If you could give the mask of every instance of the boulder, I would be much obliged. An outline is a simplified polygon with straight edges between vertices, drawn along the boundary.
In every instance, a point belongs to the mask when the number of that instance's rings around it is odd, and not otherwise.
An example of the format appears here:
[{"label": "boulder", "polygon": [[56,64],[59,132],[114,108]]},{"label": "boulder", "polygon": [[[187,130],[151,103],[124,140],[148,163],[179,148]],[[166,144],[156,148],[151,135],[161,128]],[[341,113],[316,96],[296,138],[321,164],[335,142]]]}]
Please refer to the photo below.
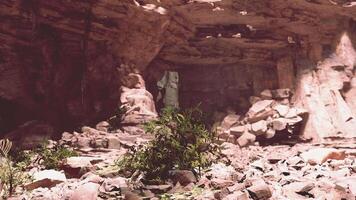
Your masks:
[{"label": "boulder", "polygon": [[264,136],[265,136],[265,138],[269,139],[274,137],[276,132],[274,129],[270,128],[266,131],[266,132]]},{"label": "boulder", "polygon": [[263,100],[259,101],[252,105],[252,106],[249,110],[246,115],[249,116],[249,117],[261,112],[267,110],[267,108],[268,108],[275,102],[272,100]]},{"label": "boulder", "polygon": [[266,200],[272,197],[272,192],[268,185],[261,179],[259,180],[257,180],[252,183],[252,186],[248,187],[247,190],[252,198],[256,200]]},{"label": "boulder", "polygon": [[277,111],[280,116],[284,117],[288,114],[290,107],[286,105],[278,104],[274,106],[273,109]]},{"label": "boulder", "polygon": [[261,135],[262,135],[266,132],[268,128],[267,127],[267,122],[265,120],[261,120],[261,121],[256,122],[252,124],[251,125],[251,129],[252,133],[256,135],[256,136]]},{"label": "boulder", "polygon": [[175,183],[179,182],[182,186],[185,186],[191,183],[196,183],[197,181],[196,177],[193,173],[192,171],[186,170],[171,170],[169,173],[169,175],[173,182]]},{"label": "boulder", "polygon": [[335,184],[335,188],[346,191],[349,190],[351,194],[355,197],[356,197],[356,177],[344,177],[336,179]]},{"label": "boulder", "polygon": [[272,99],[272,94],[271,90],[265,89],[267,90],[263,90],[260,94],[261,98],[264,99]]},{"label": "boulder", "polygon": [[108,147],[106,148],[111,149],[120,149],[121,147],[121,142],[119,138],[114,136],[108,136],[110,137],[106,137],[108,145]]},{"label": "boulder", "polygon": [[114,178],[109,178],[105,179],[101,186],[100,191],[105,192],[109,192],[121,190],[121,191],[124,190],[128,189],[127,179],[122,177],[116,177]]},{"label": "boulder", "polygon": [[328,160],[329,159],[341,160],[345,159],[346,156],[345,151],[339,150],[332,148],[316,148],[302,153],[301,156],[304,161],[309,163],[310,164],[314,165],[317,164],[321,164]]},{"label": "boulder", "polygon": [[247,146],[247,145],[252,143],[255,142],[256,138],[256,135],[249,133],[251,132],[245,131],[247,132],[243,133],[243,135],[238,138],[236,142],[237,142],[237,144],[241,147]]},{"label": "boulder", "polygon": [[225,130],[226,130],[232,127],[233,125],[238,123],[240,119],[240,116],[235,114],[230,114],[226,116],[223,120],[221,124],[221,127]]},{"label": "boulder", "polygon": [[271,123],[272,125],[273,130],[280,131],[286,129],[287,125],[287,120],[284,118],[276,118],[278,119],[273,119]]},{"label": "boulder", "polygon": [[249,195],[246,191],[237,191],[233,192],[234,193],[228,195],[224,198],[222,199],[225,200],[250,200]]},{"label": "boulder", "polygon": [[233,135],[238,138],[239,137],[244,133],[246,128],[244,127],[246,126],[235,126],[231,128],[230,129],[230,134]]},{"label": "boulder", "polygon": [[220,178],[213,178],[212,180],[211,178],[210,186],[214,188],[215,189],[219,189],[228,188],[226,187],[232,186],[234,185],[234,181],[224,179]]},{"label": "boulder", "polygon": [[67,180],[65,174],[62,172],[61,172],[54,170],[50,169],[52,170],[45,170],[34,173],[33,176],[34,181],[32,183],[25,185],[25,188],[28,190],[32,190],[41,187],[45,187],[50,188],[60,183],[68,181]]},{"label": "boulder", "polygon": [[61,167],[69,177],[75,178],[79,178],[86,173],[94,169],[94,166],[92,165],[92,161],[93,163],[101,161],[101,159],[90,157],[79,156],[77,157],[70,157],[65,159],[62,164]]},{"label": "boulder", "polygon": [[97,200],[98,198],[99,190],[100,185],[96,183],[89,182],[82,185],[75,189],[71,195],[70,194],[69,200]]},{"label": "boulder", "polygon": [[288,98],[291,96],[291,92],[290,89],[286,88],[284,89],[279,89],[273,90],[271,91],[272,95],[273,98],[276,99]]},{"label": "boulder", "polygon": [[110,126],[110,124],[106,121],[102,121],[100,122],[96,125],[96,129],[100,131],[107,132],[108,132],[108,130]]}]

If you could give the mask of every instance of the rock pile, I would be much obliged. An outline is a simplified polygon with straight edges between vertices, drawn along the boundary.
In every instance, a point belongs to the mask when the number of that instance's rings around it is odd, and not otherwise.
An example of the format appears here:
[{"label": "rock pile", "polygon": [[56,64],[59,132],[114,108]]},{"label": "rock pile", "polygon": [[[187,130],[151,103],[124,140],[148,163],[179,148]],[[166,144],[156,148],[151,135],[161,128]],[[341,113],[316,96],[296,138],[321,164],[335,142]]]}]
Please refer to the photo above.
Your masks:
[{"label": "rock pile", "polygon": [[276,133],[283,133],[287,132],[292,133],[296,125],[303,121],[303,117],[307,114],[307,111],[303,109],[295,107],[289,103],[290,94],[291,94],[289,89],[279,89],[275,90],[265,90],[262,92],[260,97],[251,97],[250,102],[251,100],[252,105],[244,117],[234,114],[230,114],[225,117],[217,129],[218,137],[232,143],[237,144],[242,147],[252,143],[256,141],[256,137],[260,137],[268,139],[274,137]]},{"label": "rock pile", "polygon": [[81,149],[120,149],[123,147],[130,147],[134,145],[137,145],[141,143],[146,142],[152,138],[152,136],[144,133],[144,131],[140,128],[131,126],[123,128],[123,131],[119,129],[113,132],[109,132],[106,127],[108,126],[108,122],[101,122],[94,128],[84,126],[81,133],[76,132],[72,133],[65,132],[62,134],[61,143],[67,145]]},{"label": "rock pile", "polygon": [[[245,165],[243,169],[236,169],[233,164],[229,166],[221,163],[213,165],[210,172],[205,174],[198,184],[207,190],[194,199],[252,200],[272,199],[276,200],[297,199],[320,199],[333,200],[337,199],[354,200],[356,196],[356,164],[354,155],[355,151],[349,152],[332,148],[319,147],[317,148],[307,144],[292,147],[284,146],[272,146],[253,148],[248,147],[239,153],[234,150],[236,154],[226,154],[230,159],[237,162],[241,160],[248,159],[249,164]],[[234,145],[230,143],[229,148],[231,149]],[[276,155],[280,152],[287,152],[280,155]]]}]

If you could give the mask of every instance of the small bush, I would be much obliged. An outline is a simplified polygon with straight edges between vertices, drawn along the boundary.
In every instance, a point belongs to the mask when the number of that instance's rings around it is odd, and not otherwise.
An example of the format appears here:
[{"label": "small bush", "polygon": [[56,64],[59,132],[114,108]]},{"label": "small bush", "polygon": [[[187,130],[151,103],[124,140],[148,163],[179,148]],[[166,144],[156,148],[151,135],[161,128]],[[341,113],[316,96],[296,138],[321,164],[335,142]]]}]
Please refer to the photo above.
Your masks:
[{"label": "small bush", "polygon": [[127,111],[127,108],[124,106],[120,106],[120,108],[119,106],[112,117],[111,117],[107,120],[110,125],[110,130],[114,130],[120,128],[122,121],[123,121],[123,117]]},{"label": "small bush", "polygon": [[118,161],[118,165],[125,171],[133,172],[138,171],[144,172],[148,180],[163,178],[167,177],[170,170],[174,169],[191,170],[196,172],[210,165],[212,161],[209,157],[209,154],[216,152],[216,149],[212,147],[213,138],[213,134],[209,133],[202,122],[201,123],[202,112],[197,109],[191,109],[181,112],[173,108],[167,108],[163,110],[161,117],[158,120],[150,122],[145,125],[145,131],[154,134],[154,139],[146,145],[136,149],[132,149],[124,158]]},{"label": "small bush", "polygon": [[33,151],[38,154],[39,159],[43,162],[40,163],[47,169],[58,169],[60,165],[62,160],[66,158],[74,156],[78,156],[78,153],[61,145],[56,145],[52,148],[47,148],[47,144],[43,144],[42,147],[39,148]]},{"label": "small bush", "polygon": [[9,152],[12,146],[12,142],[6,139],[7,140],[0,140],[0,191],[0,195],[1,197],[6,199],[7,197],[11,196],[17,186],[21,185],[28,179],[30,177],[23,172],[23,168],[18,166],[17,163],[14,163],[9,155]]}]

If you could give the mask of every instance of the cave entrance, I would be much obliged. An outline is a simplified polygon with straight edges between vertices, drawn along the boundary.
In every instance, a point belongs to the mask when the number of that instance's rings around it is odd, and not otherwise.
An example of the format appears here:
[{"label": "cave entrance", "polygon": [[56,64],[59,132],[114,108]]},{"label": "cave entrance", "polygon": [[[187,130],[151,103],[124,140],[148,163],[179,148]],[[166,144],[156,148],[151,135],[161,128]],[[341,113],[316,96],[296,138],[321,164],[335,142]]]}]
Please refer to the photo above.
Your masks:
[{"label": "cave entrance", "polygon": [[29,120],[33,119],[34,116],[30,116],[28,109],[22,106],[15,102],[8,100],[4,98],[0,98],[0,135],[2,136],[7,133],[15,129],[20,125],[24,123]]}]

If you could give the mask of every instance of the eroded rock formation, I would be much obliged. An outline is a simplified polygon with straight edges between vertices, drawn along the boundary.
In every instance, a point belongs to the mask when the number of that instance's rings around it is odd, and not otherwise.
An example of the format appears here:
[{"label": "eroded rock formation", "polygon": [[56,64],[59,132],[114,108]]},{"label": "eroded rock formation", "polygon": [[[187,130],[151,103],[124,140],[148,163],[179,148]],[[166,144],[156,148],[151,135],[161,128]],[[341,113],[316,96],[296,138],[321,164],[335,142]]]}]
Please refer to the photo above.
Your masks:
[{"label": "eroded rock formation", "polygon": [[[2,107],[10,107],[0,111],[0,117],[5,118],[10,112],[13,119],[10,124],[1,123],[1,131],[8,131],[28,120],[37,119],[44,120],[62,129],[73,128],[84,123],[94,122],[108,117],[120,102],[120,89],[124,77],[131,73],[141,73],[146,81],[147,89],[155,98],[158,93],[156,84],[166,70],[178,71],[180,79],[180,106],[184,108],[194,106],[200,102],[202,107],[207,113],[232,109],[241,114],[246,112],[250,106],[249,96],[258,95],[265,89],[287,88],[296,89],[304,79],[297,75],[302,72],[310,75],[317,71],[318,88],[328,88],[323,79],[335,79],[326,75],[322,75],[325,71],[332,73],[336,66],[348,66],[341,69],[348,73],[348,88],[326,90],[335,92],[333,101],[338,103],[322,112],[313,112],[313,106],[303,102],[298,102],[311,109],[310,121],[306,128],[314,121],[328,115],[338,119],[327,120],[339,131],[347,133],[354,128],[354,124],[346,131],[343,122],[352,123],[355,114],[354,63],[351,51],[337,52],[337,46],[343,33],[347,32],[351,45],[356,43],[356,9],[355,2],[346,0],[331,1],[325,0],[191,0],[160,0],[126,0],[122,1],[106,0],[78,1],[6,0],[0,3],[0,98]],[[347,115],[332,115],[336,108],[340,112],[347,109]],[[327,63],[333,54],[337,55],[338,62]],[[324,93],[315,92],[316,98],[324,98]],[[334,125],[336,120],[342,120],[339,125]],[[334,131],[325,135],[334,135]],[[299,97],[306,94],[298,93]]]}]

